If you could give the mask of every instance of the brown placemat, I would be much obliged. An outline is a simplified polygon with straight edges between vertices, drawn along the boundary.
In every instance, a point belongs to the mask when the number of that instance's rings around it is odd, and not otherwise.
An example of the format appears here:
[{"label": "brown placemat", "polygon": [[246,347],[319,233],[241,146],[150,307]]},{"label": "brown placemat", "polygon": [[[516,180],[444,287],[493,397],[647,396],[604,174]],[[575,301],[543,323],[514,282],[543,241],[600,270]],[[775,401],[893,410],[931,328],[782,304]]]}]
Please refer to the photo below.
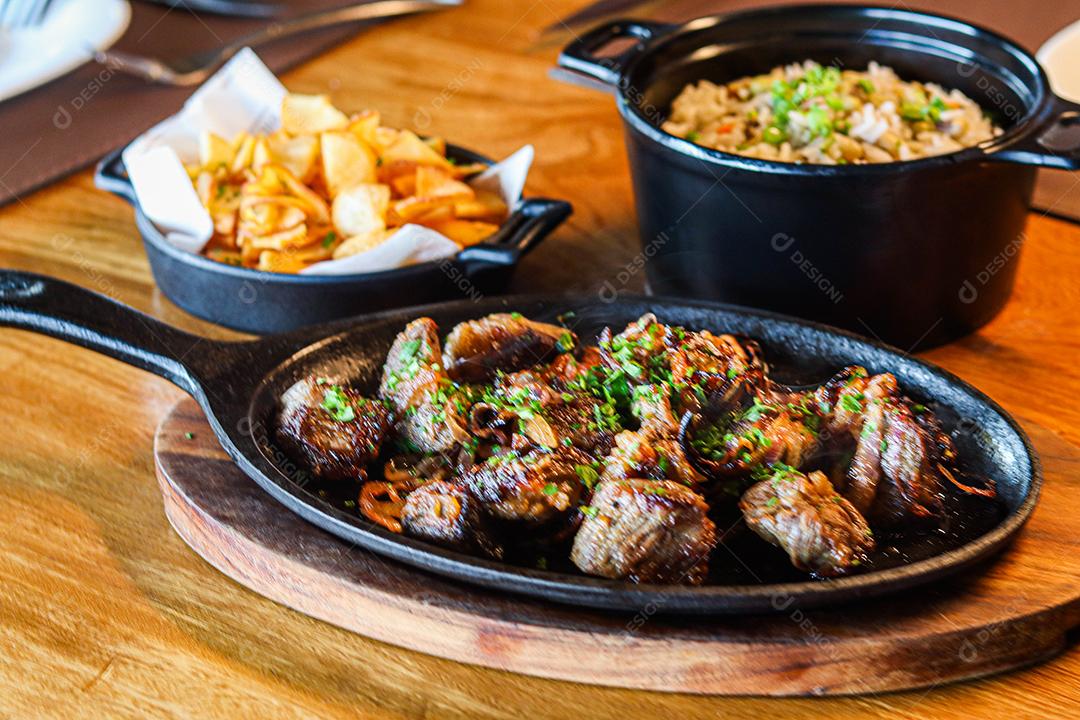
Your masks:
[{"label": "brown placemat", "polygon": [[[79,69],[37,89],[0,103],[0,126],[5,132],[0,147],[0,205],[7,204],[46,184],[95,162],[111,149],[126,143],[149,127],[177,111],[196,88],[176,88],[151,84],[90,62]],[[181,5],[170,7],[134,1],[130,25],[116,48],[169,60],[212,49],[259,28],[269,20],[195,13]],[[356,34],[364,26],[350,24],[263,45],[256,49],[262,59],[277,74]],[[308,0],[289,6],[285,14],[348,4],[341,0]]]}]

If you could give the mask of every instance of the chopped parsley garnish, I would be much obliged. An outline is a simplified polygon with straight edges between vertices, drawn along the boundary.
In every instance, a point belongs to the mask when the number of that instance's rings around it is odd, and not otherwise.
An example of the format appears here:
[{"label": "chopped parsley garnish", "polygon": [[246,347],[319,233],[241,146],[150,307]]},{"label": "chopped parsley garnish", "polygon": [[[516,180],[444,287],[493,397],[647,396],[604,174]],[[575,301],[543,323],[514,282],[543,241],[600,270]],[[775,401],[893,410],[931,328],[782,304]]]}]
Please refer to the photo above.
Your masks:
[{"label": "chopped parsley garnish", "polygon": [[768,413],[776,411],[777,407],[760,402],[759,398],[754,396],[752,405],[743,412],[742,419],[749,422],[755,422]]},{"label": "chopped parsley garnish", "polygon": [[558,491],[558,487],[552,483],[548,483],[543,489],[542,491],[544,495],[549,496],[555,495]]},{"label": "chopped parsley garnish", "polygon": [[861,412],[863,408],[861,401],[863,397],[862,392],[857,395],[842,395],[839,401],[839,405],[845,410],[855,413]]},{"label": "chopped parsley garnish", "polygon": [[598,511],[596,508],[589,506],[580,506],[579,509],[582,513],[588,517],[593,518],[597,517]]},{"label": "chopped parsley garnish", "polygon": [[325,234],[322,240],[322,248],[329,248],[336,242],[337,236],[335,231],[331,230]]},{"label": "chopped parsley garnish", "polygon": [[577,464],[574,469],[583,485],[590,490],[594,488],[599,480],[599,475],[593,467],[583,464]]},{"label": "chopped parsley garnish", "polygon": [[344,392],[340,386],[334,385],[325,390],[321,406],[334,420],[341,422],[349,422],[355,419],[355,410],[349,402]]}]

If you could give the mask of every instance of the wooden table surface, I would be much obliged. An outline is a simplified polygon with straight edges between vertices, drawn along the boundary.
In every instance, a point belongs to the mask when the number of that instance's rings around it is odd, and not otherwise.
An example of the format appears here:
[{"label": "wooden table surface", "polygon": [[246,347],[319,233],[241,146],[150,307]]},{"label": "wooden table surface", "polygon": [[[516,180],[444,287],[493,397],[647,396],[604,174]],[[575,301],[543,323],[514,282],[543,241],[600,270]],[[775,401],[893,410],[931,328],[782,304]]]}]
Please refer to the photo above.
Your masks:
[{"label": "wooden table surface", "polygon": [[[1074,645],[1051,662],[1021,672],[922,691],[861,698],[786,700],[707,698],[605,689],[522,677],[438,660],[352,635],[267,601],[225,578],[188,550],[166,523],[153,470],[151,442],[156,423],[182,394],[162,380],[68,344],[4,329],[0,334],[0,423],[9,434],[0,456],[0,717],[68,716],[325,717],[632,717],[643,714],[685,717],[980,717],[993,712],[1014,717],[1072,717],[1080,705],[1080,654]],[[528,192],[572,199],[576,215],[523,264],[514,289],[592,291],[633,260],[637,243],[619,122],[609,97],[548,79],[557,47],[537,45],[538,30],[570,11],[581,0],[469,0],[467,8],[395,23],[365,34],[284,77],[296,92],[329,92],[343,108],[378,107],[390,125],[414,126],[495,155],[507,154],[527,140],[538,150]],[[1001,317],[977,334],[926,356],[977,385],[1017,415],[1051,429],[1068,442],[1080,443],[1080,366],[1076,361],[1080,347],[1080,226],[1032,215],[1014,298]],[[92,288],[187,329],[218,337],[232,335],[175,309],[155,288],[127,205],[95,188],[87,171],[0,210],[0,265],[55,275]],[[628,289],[641,289],[641,275],[634,275]]]}]

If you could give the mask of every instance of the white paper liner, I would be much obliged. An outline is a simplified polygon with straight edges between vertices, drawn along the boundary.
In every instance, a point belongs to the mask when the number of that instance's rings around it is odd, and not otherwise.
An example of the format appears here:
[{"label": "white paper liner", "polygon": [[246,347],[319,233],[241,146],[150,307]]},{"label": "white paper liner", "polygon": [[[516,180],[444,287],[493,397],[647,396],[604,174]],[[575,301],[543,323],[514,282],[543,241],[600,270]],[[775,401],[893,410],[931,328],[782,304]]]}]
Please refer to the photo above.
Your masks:
[{"label": "white paper liner", "polygon": [[[243,49],[209,79],[188,100],[180,112],[149,129],[127,147],[122,155],[141,209],[174,247],[198,254],[213,235],[213,222],[207,210],[203,207],[183,166],[198,161],[199,138],[204,129],[229,140],[242,132],[269,133],[279,128],[281,103],[288,91],[250,48]],[[414,225],[406,225],[377,247],[349,257],[316,263],[301,271],[305,274],[332,275],[374,272],[452,256],[458,252],[458,245],[437,231]],[[470,181],[473,187],[497,192],[511,210],[518,205],[534,155],[533,147],[527,145]]]}]

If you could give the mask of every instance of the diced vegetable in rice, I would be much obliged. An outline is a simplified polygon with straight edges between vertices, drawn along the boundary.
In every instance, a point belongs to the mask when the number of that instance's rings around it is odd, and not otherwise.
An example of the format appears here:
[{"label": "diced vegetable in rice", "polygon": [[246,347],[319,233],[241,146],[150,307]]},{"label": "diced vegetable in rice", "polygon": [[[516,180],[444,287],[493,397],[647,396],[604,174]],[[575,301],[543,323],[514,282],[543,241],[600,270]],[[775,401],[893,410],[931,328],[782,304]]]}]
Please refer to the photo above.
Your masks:
[{"label": "diced vegetable in rice", "polygon": [[911,160],[960,150],[998,136],[1001,132],[974,101],[956,89],[949,91],[933,83],[903,82],[892,69],[871,61],[866,71],[843,70],[809,61],[775,68],[767,74],[742,78],[721,86],[707,80],[686,86],[672,104],[670,118],[662,125],[665,131],[711,148],[746,156],[785,162],[820,164],[861,164]]}]

